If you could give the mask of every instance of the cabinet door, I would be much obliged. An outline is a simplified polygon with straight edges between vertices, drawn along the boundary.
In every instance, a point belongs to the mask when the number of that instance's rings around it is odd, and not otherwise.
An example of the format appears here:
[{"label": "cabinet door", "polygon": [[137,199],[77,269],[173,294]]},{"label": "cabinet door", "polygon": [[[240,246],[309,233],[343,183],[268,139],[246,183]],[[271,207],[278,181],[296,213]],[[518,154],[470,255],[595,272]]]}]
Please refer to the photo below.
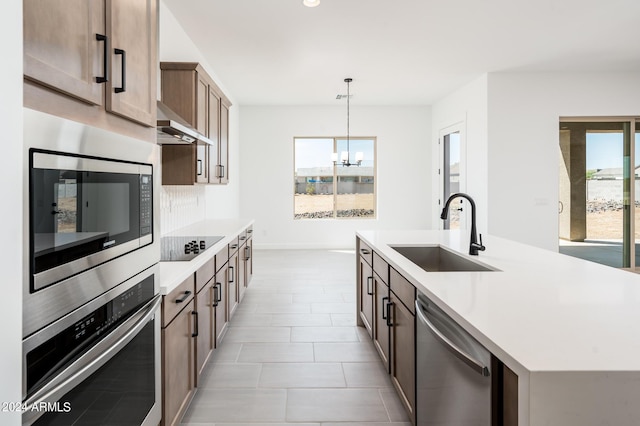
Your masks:
[{"label": "cabinet door", "polygon": [[196,104],[196,120],[195,127],[200,133],[210,138],[209,129],[209,103],[208,99],[209,95],[209,85],[202,75],[197,74]]},{"label": "cabinet door", "polygon": [[106,107],[108,111],[149,126],[156,126],[156,94],[157,82],[156,78],[157,58],[157,0],[106,0],[106,14],[107,32],[110,38],[111,45],[110,60],[111,64],[110,79],[107,84]]},{"label": "cabinet door", "polygon": [[252,278],[253,272],[252,250],[253,242],[252,238],[249,237],[246,242],[246,245],[244,250],[245,264],[245,286],[248,287]]},{"label": "cabinet door", "polygon": [[227,326],[227,294],[226,271],[226,266],[216,274],[215,281],[216,290],[215,291],[215,334],[216,332],[215,343],[216,347],[219,347],[226,332]]},{"label": "cabinet door", "polygon": [[209,149],[210,145],[205,143],[198,142],[196,145],[196,183],[209,183]]},{"label": "cabinet door", "polygon": [[240,246],[238,253],[238,281],[237,285],[238,289],[238,302],[241,303],[246,287],[246,263],[245,254],[246,242]]},{"label": "cabinet door", "polygon": [[360,290],[359,292],[360,296],[360,316],[370,336],[373,336],[373,301],[374,303],[373,294],[373,274],[372,267],[365,261],[363,257],[359,257],[360,277],[360,284],[359,282]]},{"label": "cabinet door", "polygon": [[238,304],[238,268],[239,264],[238,259],[238,255],[237,250],[233,255],[229,257],[228,265],[227,270],[227,278],[228,306],[227,304],[228,312],[228,319],[231,319],[232,315],[233,315]]},{"label": "cabinet door", "polygon": [[220,117],[220,130],[219,153],[218,155],[219,169],[218,175],[220,184],[227,184],[229,180],[229,172],[228,168],[229,160],[228,156],[229,136],[229,112],[228,107],[221,102]]},{"label": "cabinet door", "polygon": [[373,290],[375,298],[374,313],[374,319],[373,334],[374,344],[388,372],[390,365],[389,359],[390,341],[390,331],[387,319],[387,307],[389,303],[389,289],[385,283],[380,278],[377,274],[374,274],[373,283]]},{"label": "cabinet door", "polygon": [[194,377],[194,339],[192,335],[194,331],[194,303],[192,300],[162,331],[162,350],[163,402],[163,424],[172,425],[180,422],[180,418],[186,409],[195,388]]},{"label": "cabinet door", "polygon": [[105,77],[103,68],[107,41],[98,39],[95,35],[105,36],[104,11],[104,0],[23,0],[24,41],[24,76],[67,94],[95,105],[103,105],[104,85],[97,82],[95,77]]},{"label": "cabinet door", "polygon": [[397,296],[392,292],[390,292],[390,299],[391,307],[390,311],[391,335],[391,371],[392,381],[399,394],[407,412],[411,418],[415,418],[415,354],[415,316],[405,307]]},{"label": "cabinet door", "polygon": [[214,298],[214,283],[212,279],[196,296],[196,300],[197,324],[195,373],[196,387],[198,384],[198,380],[205,366],[214,347]]}]

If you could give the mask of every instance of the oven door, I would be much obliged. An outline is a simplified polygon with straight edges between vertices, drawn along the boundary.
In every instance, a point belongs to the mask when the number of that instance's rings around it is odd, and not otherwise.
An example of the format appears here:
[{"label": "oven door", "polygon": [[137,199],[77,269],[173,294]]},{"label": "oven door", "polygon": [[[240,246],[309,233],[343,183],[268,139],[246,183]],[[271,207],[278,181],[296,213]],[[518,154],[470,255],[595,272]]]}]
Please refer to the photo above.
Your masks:
[{"label": "oven door", "polygon": [[[29,353],[38,352],[40,347],[48,348],[45,342],[51,340],[50,334],[45,336],[35,335],[24,341],[23,382],[23,415],[22,420],[24,425],[158,425],[161,419],[160,354],[160,307],[161,297],[157,294],[121,321],[117,321],[117,326],[100,340],[86,347],[82,343],[70,348],[70,353],[77,349],[80,353],[69,362],[62,358],[57,364],[51,356],[45,361],[37,361],[47,358],[51,351],[40,351],[34,369],[38,370],[37,362],[44,364],[56,374],[37,374],[43,378],[29,389],[26,371],[34,366],[34,362],[28,360]],[[94,310],[88,315],[83,312],[56,329],[70,330],[69,325],[78,333],[82,333],[82,325],[92,323],[94,317],[98,323],[109,325],[113,323],[110,318],[118,318],[118,306],[142,292],[141,286],[125,288],[115,299],[116,303],[109,308],[107,316],[94,315],[101,309]],[[68,336],[67,332],[59,331],[55,336]]]},{"label": "oven door", "polygon": [[34,292],[152,242],[152,165],[142,164],[35,150],[31,150],[30,187],[30,250],[31,292]]}]

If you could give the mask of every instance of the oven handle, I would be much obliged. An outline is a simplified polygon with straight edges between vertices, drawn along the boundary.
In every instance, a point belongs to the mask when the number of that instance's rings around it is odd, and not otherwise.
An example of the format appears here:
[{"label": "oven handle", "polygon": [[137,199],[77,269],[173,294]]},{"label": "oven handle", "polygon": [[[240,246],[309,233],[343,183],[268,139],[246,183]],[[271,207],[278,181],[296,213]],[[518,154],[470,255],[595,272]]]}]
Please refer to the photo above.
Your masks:
[{"label": "oven handle", "polygon": [[[54,402],[65,394],[104,365],[132,340],[142,329],[156,313],[161,301],[161,296],[157,295],[121,325],[60,373],[25,401],[27,407],[49,401]],[[35,420],[42,412],[27,410],[23,415],[23,424],[26,422],[30,424],[30,420]],[[33,418],[29,415],[33,413]]]}]

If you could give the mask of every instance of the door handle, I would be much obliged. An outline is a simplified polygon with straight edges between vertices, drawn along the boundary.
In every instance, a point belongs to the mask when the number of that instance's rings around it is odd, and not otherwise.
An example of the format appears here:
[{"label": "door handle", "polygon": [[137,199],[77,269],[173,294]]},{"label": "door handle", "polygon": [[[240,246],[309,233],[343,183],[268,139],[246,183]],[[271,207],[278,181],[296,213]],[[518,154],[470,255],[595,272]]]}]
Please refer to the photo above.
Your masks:
[{"label": "door handle", "polygon": [[199,159],[197,160],[198,168],[197,175],[200,176],[203,174],[202,171],[202,163],[203,163],[201,159]]},{"label": "door handle", "polygon": [[235,281],[235,274],[234,267],[230,266],[229,267],[231,279],[230,277],[229,282],[232,283]]},{"label": "door handle", "polygon": [[386,310],[386,306],[385,301],[389,299],[389,298],[385,296],[385,297],[382,298],[381,308],[382,312],[382,319],[387,320]]},{"label": "door handle", "polygon": [[191,291],[185,291],[182,297],[179,298],[175,300],[175,303],[182,303],[191,295]]},{"label": "door handle", "polygon": [[121,86],[119,87],[114,88],[115,93],[121,93],[126,91],[126,52],[125,50],[117,48],[113,50],[116,55],[121,55],[122,57],[121,68]]},{"label": "door handle", "polygon": [[[220,302],[222,299],[222,287],[221,283],[217,282],[216,285],[216,287],[219,287],[219,289],[217,293],[217,302]],[[216,305],[217,307],[217,304]]]},{"label": "door handle", "polygon": [[488,366],[483,363],[464,351],[440,332],[437,328],[427,317],[427,306],[422,303],[418,300],[415,301],[416,312],[419,319],[423,324],[427,326],[437,340],[438,340],[458,358],[478,373],[484,376],[489,376],[490,374]]},{"label": "door handle", "polygon": [[101,34],[96,34],[96,40],[104,42],[103,45],[103,75],[95,78],[97,83],[103,83],[108,82],[108,71],[109,67],[108,62],[109,55],[108,50],[108,36]]},{"label": "door handle", "polygon": [[192,333],[192,337],[198,337],[199,332],[198,319],[198,312],[196,311],[192,311],[191,314],[195,317],[194,320],[194,333]]},{"label": "door handle", "polygon": [[217,283],[213,285],[212,289],[213,289],[211,305],[213,306],[211,307],[217,307],[218,305],[219,300],[218,297],[218,283]]},{"label": "door handle", "polygon": [[370,288],[370,284],[373,280],[373,279],[372,275],[371,277],[367,277],[367,294],[369,295],[373,295],[373,291]]},{"label": "door handle", "polygon": [[391,315],[390,310],[392,305],[394,305],[394,302],[388,302],[386,305],[386,324],[388,327],[392,327],[393,325],[393,323],[391,321]]}]

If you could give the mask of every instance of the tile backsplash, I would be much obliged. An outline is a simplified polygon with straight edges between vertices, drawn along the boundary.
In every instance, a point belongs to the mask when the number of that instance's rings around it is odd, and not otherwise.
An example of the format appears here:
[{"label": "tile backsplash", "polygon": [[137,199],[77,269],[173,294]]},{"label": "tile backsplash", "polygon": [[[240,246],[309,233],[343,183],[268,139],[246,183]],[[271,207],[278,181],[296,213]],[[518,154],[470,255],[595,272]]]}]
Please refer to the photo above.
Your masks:
[{"label": "tile backsplash", "polygon": [[195,186],[161,186],[160,195],[160,233],[163,235],[188,225],[205,219],[206,212],[205,191],[205,186],[193,185]]}]

